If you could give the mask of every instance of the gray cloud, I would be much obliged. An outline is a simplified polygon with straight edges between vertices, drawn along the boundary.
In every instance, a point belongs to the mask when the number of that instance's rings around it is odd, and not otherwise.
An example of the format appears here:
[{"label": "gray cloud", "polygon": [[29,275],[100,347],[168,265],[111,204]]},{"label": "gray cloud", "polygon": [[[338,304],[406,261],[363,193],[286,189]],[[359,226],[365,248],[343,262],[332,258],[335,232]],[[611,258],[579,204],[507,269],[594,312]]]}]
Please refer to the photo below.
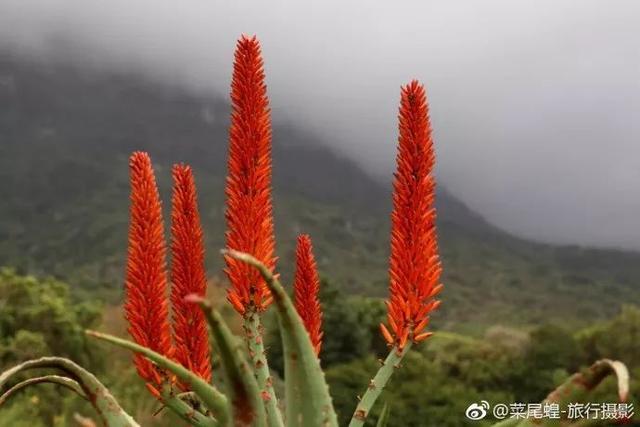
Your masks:
[{"label": "gray cloud", "polygon": [[131,70],[177,82],[194,91],[227,93],[234,42],[241,32],[258,34],[262,41],[274,117],[294,121],[322,133],[329,144],[383,178],[390,176],[395,152],[396,112],[400,85],[415,77],[427,84],[439,157],[438,176],[452,191],[495,224],[522,235],[557,242],[640,248],[640,3],[636,1],[549,0],[432,2],[420,1],[374,2],[325,0],[321,2],[272,1],[264,2],[193,0],[0,0],[0,47],[46,57],[68,52],[77,60],[94,66]]}]

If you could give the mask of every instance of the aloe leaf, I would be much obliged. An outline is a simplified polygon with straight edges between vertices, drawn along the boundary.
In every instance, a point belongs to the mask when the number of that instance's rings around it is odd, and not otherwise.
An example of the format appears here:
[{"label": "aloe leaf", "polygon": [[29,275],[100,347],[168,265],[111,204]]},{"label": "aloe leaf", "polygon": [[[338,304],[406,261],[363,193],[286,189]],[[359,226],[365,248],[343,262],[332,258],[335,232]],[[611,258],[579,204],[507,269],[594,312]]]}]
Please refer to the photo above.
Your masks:
[{"label": "aloe leaf", "polygon": [[11,397],[16,393],[21,390],[32,385],[47,383],[59,385],[72,391],[86,400],[88,400],[83,390],[78,382],[68,377],[56,375],[44,375],[46,376],[34,377],[23,381],[15,385],[0,396],[0,406],[2,405]]},{"label": "aloe leaf", "polygon": [[259,387],[251,368],[242,350],[241,344],[232,333],[220,313],[212,308],[210,304],[200,298],[197,302],[202,310],[211,328],[213,339],[221,361],[222,369],[232,406],[236,424],[260,427],[268,426],[266,413]]},{"label": "aloe leaf", "polygon": [[628,399],[629,391],[629,373],[626,366],[622,362],[603,359],[596,362],[584,371],[574,374],[555,390],[546,397],[545,402],[553,402],[561,405],[565,405],[570,402],[579,402],[583,399],[607,377],[612,374],[617,377],[618,398],[622,403]]},{"label": "aloe leaf", "polygon": [[273,299],[276,306],[285,359],[286,425],[290,427],[337,427],[337,419],[326,382],[318,360],[307,332],[291,300],[282,286],[267,267],[251,255],[233,250],[222,250],[223,254],[244,262],[256,268],[264,279],[272,294]]},{"label": "aloe leaf", "polygon": [[88,335],[143,355],[158,366],[171,372],[183,383],[189,387],[202,401],[207,408],[212,411],[216,418],[222,426],[227,426],[231,421],[228,402],[227,398],[212,385],[208,383],[194,373],[185,368],[181,365],[152,350],[127,340],[95,331],[87,330]]},{"label": "aloe leaf", "polygon": [[390,406],[387,402],[383,407],[382,411],[376,425],[376,427],[386,427],[388,423],[390,415]]},{"label": "aloe leaf", "polygon": [[92,374],[68,359],[56,357],[43,357],[43,358],[27,361],[20,364],[0,374],[0,389],[15,375],[26,370],[48,368],[61,370],[80,386],[84,394],[92,404],[96,410],[103,424],[109,427],[139,427],[135,420],[124,411],[106,387]]},{"label": "aloe leaf", "polygon": [[[580,372],[574,374],[547,396],[542,403],[557,403],[561,409],[567,407],[569,403],[582,403],[588,401],[589,394],[596,389],[609,375],[615,375],[617,379],[617,385],[618,399],[623,403],[629,398],[629,373],[627,367],[621,362],[607,359],[603,359],[596,362],[588,368]],[[530,419],[518,420],[510,419],[497,423],[492,427],[533,427],[559,425],[559,420],[541,419]],[[607,420],[582,418],[570,424],[568,420],[562,420],[561,425],[566,426],[583,427],[607,424]]]}]

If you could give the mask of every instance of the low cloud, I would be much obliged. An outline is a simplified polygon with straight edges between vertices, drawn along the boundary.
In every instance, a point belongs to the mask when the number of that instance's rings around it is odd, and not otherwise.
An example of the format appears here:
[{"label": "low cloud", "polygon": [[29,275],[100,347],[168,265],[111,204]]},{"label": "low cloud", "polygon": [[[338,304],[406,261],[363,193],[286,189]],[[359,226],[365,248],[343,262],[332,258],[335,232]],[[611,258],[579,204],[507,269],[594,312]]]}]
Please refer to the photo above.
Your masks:
[{"label": "low cloud", "polygon": [[55,59],[71,60],[89,66],[137,72],[178,84],[197,93],[227,94],[235,39],[242,33],[258,34],[262,42],[274,117],[298,123],[321,134],[328,145],[359,162],[372,173],[387,180],[391,173],[395,151],[397,105],[400,85],[415,77],[427,84],[438,151],[440,180],[471,206],[499,226],[525,236],[556,242],[640,248],[640,3],[636,1],[559,0],[430,2],[420,1],[379,2],[326,0],[322,2],[269,1],[265,2],[193,0],[0,0],[0,49]]}]

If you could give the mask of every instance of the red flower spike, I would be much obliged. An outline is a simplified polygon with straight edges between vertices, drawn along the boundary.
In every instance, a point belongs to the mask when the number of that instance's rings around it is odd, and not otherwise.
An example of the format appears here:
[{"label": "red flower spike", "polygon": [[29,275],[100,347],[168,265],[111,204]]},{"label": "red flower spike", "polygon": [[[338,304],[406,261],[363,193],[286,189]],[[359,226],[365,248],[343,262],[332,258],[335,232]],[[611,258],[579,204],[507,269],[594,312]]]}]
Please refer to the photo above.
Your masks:
[{"label": "red flower spike", "polygon": [[[136,343],[149,348],[167,357],[172,357],[173,353],[166,288],[167,288],[165,242],[161,205],[150,158],[147,153],[135,152],[130,159],[130,171],[131,193],[129,240],[125,284],[126,298],[124,306],[126,318],[129,324],[128,331]],[[139,375],[149,383],[148,387],[155,389],[161,387],[167,375],[153,364],[140,355],[135,355],[135,364]]]},{"label": "red flower spike", "polygon": [[298,238],[296,252],[296,268],[294,282],[294,290],[295,306],[297,311],[300,316],[309,335],[317,356],[321,348],[323,334],[321,330],[322,322],[322,312],[318,296],[319,290],[319,279],[316,264],[313,253],[311,238],[307,235],[300,235]]},{"label": "red flower spike", "polygon": [[206,293],[206,275],[204,265],[204,251],[203,234],[197,204],[196,186],[191,168],[186,165],[174,165],[172,172],[174,185],[172,200],[171,226],[172,240],[171,244],[172,258],[171,280],[172,278],[171,299],[173,311],[173,326],[175,346],[175,359],[184,366],[194,372],[207,382],[211,380],[211,368],[209,338],[206,320],[198,305],[191,302],[197,296],[204,297]]},{"label": "red flower spike", "polygon": [[[272,209],[271,184],[271,123],[259,41],[255,37],[249,38],[242,36],[236,47],[231,93],[232,108],[226,193],[227,202],[226,217],[227,224],[226,243],[228,248],[251,254],[266,265],[271,270],[275,269],[276,258],[274,254],[275,242]],[[263,311],[271,301],[269,289],[257,270],[240,261],[226,257],[226,273],[231,283],[228,298],[232,305],[242,316],[249,311]]]},{"label": "red flower spike", "polygon": [[387,303],[390,330],[383,328],[382,333],[387,341],[391,340],[401,351],[409,339],[416,343],[426,339],[431,333],[419,334],[426,325],[428,314],[440,304],[431,299],[443,288],[439,283],[440,271],[435,222],[435,179],[433,173],[435,158],[426,98],[424,87],[415,80],[402,88],[399,115],[399,140],[397,159],[397,170],[394,177],[393,209],[391,219],[391,242],[389,299]]}]

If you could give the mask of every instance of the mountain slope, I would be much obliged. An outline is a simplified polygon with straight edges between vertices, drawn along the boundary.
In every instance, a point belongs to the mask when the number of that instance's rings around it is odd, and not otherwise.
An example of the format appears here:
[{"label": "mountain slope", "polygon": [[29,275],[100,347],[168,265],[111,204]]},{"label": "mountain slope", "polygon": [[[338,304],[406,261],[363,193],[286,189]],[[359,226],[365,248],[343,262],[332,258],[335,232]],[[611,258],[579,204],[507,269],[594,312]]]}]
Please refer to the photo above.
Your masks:
[{"label": "mountain slope", "polygon": [[[68,279],[79,289],[119,297],[126,243],[128,198],[127,157],[134,150],[148,150],[154,161],[164,200],[169,201],[170,167],[173,162],[189,162],[195,169],[209,251],[208,264],[210,274],[220,274],[221,263],[216,250],[224,245],[223,190],[229,108],[224,100],[189,96],[174,88],[148,82],[139,77],[82,71],[69,66],[34,63],[7,56],[0,58],[0,262],[39,274],[51,274]],[[445,269],[446,301],[439,319],[450,323],[537,322],[553,317],[569,320],[591,319],[615,313],[621,302],[639,302],[640,255],[636,253],[549,246],[518,239],[492,226],[441,188],[438,199],[439,233]],[[390,187],[376,182],[349,160],[343,159],[321,146],[319,138],[298,127],[278,125],[274,116],[274,175],[277,248],[284,280],[289,279],[296,233],[307,232],[313,236],[322,274],[347,291],[383,296],[386,292],[390,198]]]}]

